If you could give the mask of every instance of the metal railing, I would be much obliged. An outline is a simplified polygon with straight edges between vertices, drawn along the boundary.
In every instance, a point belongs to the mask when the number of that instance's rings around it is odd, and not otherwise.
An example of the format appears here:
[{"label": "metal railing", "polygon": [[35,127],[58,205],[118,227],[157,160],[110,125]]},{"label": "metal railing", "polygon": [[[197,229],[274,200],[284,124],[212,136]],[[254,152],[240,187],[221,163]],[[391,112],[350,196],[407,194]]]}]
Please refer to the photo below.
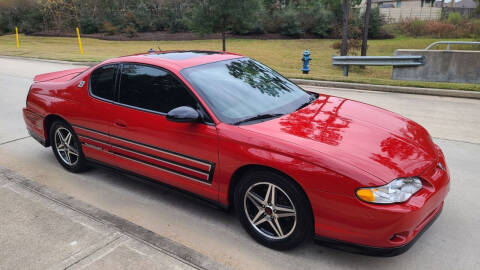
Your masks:
[{"label": "metal railing", "polygon": [[446,50],[450,50],[450,44],[465,45],[480,45],[480,42],[470,41],[437,41],[439,42],[435,42],[426,47],[425,50],[428,50],[433,47],[440,44],[447,44]]},{"label": "metal railing", "polygon": [[425,56],[332,56],[332,65],[339,66],[343,66],[344,70],[344,76],[348,76],[349,66],[353,65],[362,66],[419,66],[425,63]]}]

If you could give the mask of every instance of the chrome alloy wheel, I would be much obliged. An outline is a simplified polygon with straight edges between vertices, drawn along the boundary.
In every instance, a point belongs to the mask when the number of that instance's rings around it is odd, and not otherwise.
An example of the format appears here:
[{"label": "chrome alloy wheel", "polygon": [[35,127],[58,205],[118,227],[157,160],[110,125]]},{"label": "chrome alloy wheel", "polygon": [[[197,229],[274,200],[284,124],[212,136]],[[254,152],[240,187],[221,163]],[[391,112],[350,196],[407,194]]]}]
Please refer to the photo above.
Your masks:
[{"label": "chrome alloy wheel", "polygon": [[296,211],[291,199],[281,188],[271,183],[265,182],[259,182],[249,187],[244,197],[244,209],[250,223],[260,234],[269,239],[277,240],[286,238],[292,234],[296,227],[297,217]]},{"label": "chrome alloy wheel", "polygon": [[72,138],[72,134],[67,128],[59,127],[55,133],[55,144],[57,152],[63,162],[70,166],[74,166],[78,162],[79,158],[79,154],[78,147],[75,142]]}]

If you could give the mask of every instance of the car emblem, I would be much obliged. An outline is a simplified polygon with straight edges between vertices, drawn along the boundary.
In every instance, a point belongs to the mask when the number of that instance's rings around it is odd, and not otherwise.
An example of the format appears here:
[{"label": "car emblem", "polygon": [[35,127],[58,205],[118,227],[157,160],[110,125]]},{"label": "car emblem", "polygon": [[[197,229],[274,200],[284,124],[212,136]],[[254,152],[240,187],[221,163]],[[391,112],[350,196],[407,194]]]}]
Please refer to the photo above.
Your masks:
[{"label": "car emblem", "polygon": [[82,88],[84,86],[85,82],[85,81],[82,80],[78,85],[78,88]]}]

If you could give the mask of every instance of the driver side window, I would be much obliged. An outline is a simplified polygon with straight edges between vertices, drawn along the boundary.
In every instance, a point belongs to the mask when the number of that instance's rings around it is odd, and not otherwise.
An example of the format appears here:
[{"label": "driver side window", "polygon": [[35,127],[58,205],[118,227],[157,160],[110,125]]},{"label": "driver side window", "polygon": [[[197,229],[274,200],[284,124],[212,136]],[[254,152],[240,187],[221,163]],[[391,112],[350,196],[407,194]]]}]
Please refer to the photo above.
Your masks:
[{"label": "driver side window", "polygon": [[184,106],[197,107],[197,102],[183,85],[171,74],[161,69],[143,65],[135,64],[123,64],[121,70],[120,85],[119,102],[123,104],[161,113],[167,113],[171,110],[177,107]]}]

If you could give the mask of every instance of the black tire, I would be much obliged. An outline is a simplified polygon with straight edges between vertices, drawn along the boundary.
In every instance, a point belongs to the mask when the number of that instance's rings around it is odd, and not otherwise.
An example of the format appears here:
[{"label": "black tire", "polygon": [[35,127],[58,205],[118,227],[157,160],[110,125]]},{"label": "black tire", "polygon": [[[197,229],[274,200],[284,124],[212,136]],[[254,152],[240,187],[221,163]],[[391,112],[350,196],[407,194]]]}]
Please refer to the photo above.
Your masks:
[{"label": "black tire", "polygon": [[[76,173],[82,172],[88,169],[87,161],[82,151],[81,144],[76,134],[69,124],[63,121],[55,121],[51,126],[49,132],[49,138],[52,150],[58,162],[66,169],[71,172]],[[60,154],[57,148],[57,142],[55,137],[58,130],[65,132],[68,130],[71,134],[71,139],[70,144],[77,150],[78,158],[73,163],[74,155],[72,154],[67,154],[63,151],[64,154]],[[67,155],[71,158],[72,164],[67,163],[65,156]],[[56,139],[59,140],[59,137]]]},{"label": "black tire", "polygon": [[[259,243],[273,249],[280,250],[286,250],[294,248],[313,235],[313,221],[311,209],[309,202],[301,188],[289,178],[277,172],[268,170],[254,170],[245,173],[236,188],[234,195],[234,203],[239,220],[246,231]],[[267,192],[260,194],[262,190],[268,189],[269,184],[274,184],[276,192],[276,201],[267,213],[268,205],[260,204],[260,208],[249,198],[245,197],[247,192],[257,194],[259,199],[270,200],[269,198],[265,199]],[[296,221],[292,221],[292,217],[283,217],[282,221],[278,215],[281,210],[274,210],[272,214],[271,209],[276,209],[289,203],[293,204]],[[268,227],[275,230],[270,223],[278,224],[276,233],[273,231],[269,232]],[[258,225],[253,225],[254,221],[262,221],[264,217],[268,220]],[[272,239],[275,237],[286,237],[281,239]],[[285,230],[278,230],[278,225]],[[283,199],[283,203],[278,201]],[[290,218],[290,220],[285,220],[285,218]],[[264,213],[260,213],[263,209]],[[254,219],[258,215],[258,219]],[[278,233],[282,231],[282,235]],[[287,196],[282,195],[281,192]],[[284,226],[281,225],[283,221]]]}]

